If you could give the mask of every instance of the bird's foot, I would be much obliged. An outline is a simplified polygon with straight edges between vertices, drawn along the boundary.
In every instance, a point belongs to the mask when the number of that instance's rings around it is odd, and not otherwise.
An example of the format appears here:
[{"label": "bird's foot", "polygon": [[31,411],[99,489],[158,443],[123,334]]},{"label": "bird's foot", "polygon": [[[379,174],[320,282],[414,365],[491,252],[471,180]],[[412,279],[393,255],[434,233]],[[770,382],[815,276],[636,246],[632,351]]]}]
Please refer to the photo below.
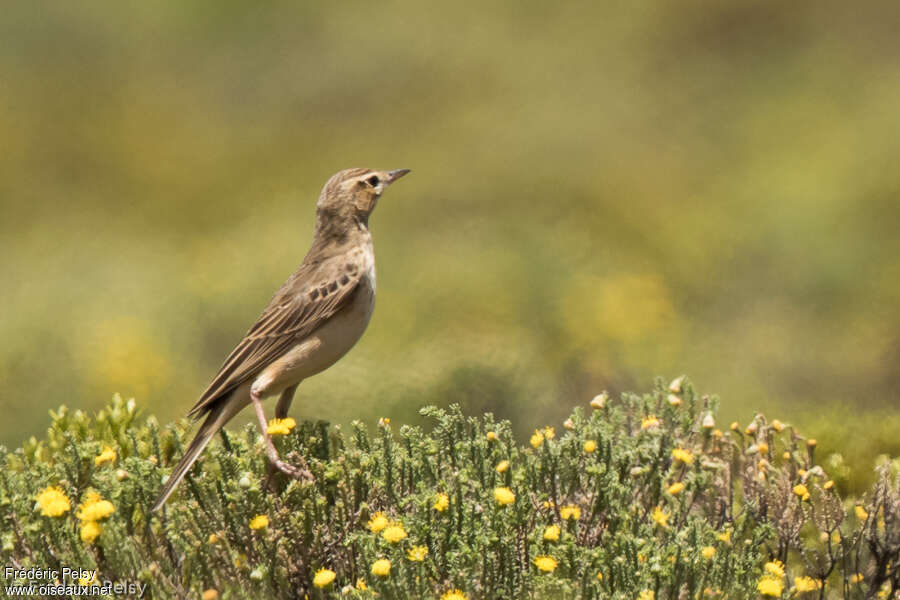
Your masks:
[{"label": "bird's foot", "polygon": [[267,475],[265,485],[269,490],[275,493],[279,493],[279,488],[275,474],[281,472],[290,477],[299,481],[313,482],[315,478],[309,469],[304,459],[295,453],[290,453],[298,458],[301,464],[296,466],[286,462],[277,457],[273,460],[270,455],[267,467]]},{"label": "bird's foot", "polygon": [[314,477],[307,465],[305,461],[301,458],[301,465],[297,466],[288,463],[282,460],[276,455],[275,457],[269,456],[269,470],[270,478],[276,471],[280,471],[288,476],[301,481],[313,481]]},{"label": "bird's foot", "polygon": [[[301,466],[299,467],[284,462],[280,457],[268,431],[267,423],[262,406],[259,394],[251,388],[251,398],[262,434],[267,453],[269,460],[269,472],[268,479],[271,484],[271,477],[275,469],[280,471],[293,478],[303,481],[312,481],[314,478],[304,460],[300,457]],[[286,410],[286,404],[283,409]]]}]

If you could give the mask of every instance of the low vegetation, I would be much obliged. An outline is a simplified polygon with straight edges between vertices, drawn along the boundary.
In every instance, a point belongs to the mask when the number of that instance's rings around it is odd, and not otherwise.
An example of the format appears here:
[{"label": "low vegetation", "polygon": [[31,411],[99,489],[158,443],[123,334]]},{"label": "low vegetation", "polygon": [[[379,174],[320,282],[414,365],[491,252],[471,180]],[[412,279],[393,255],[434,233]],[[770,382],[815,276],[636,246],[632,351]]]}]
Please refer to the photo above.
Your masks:
[{"label": "low vegetation", "polygon": [[148,584],[148,598],[440,598],[444,600],[512,598],[619,598],[632,600],[706,598],[900,598],[900,461],[879,460],[875,485],[861,498],[841,497],[842,479],[848,477],[838,456],[819,460],[815,442],[787,424],[758,415],[749,423],[716,423],[717,398],[697,395],[683,377],[643,395],[627,394],[615,400],[602,393],[563,422],[536,430],[524,446],[514,441],[509,422],[496,422],[491,415],[467,416],[455,407],[421,409],[432,428],[356,423],[345,429],[325,423],[272,423],[277,445],[288,460],[306,459],[316,478],[312,484],[268,476],[260,434],[251,426],[215,441],[162,512],[147,512],[159,487],[190,438],[186,421],[161,428],[153,416],[140,422],[134,402],[117,398],[96,416],[59,408],[44,440],[31,440],[18,450],[1,449],[0,512],[3,563],[20,569],[74,567],[98,570],[93,582],[82,577],[83,586],[116,580]]}]

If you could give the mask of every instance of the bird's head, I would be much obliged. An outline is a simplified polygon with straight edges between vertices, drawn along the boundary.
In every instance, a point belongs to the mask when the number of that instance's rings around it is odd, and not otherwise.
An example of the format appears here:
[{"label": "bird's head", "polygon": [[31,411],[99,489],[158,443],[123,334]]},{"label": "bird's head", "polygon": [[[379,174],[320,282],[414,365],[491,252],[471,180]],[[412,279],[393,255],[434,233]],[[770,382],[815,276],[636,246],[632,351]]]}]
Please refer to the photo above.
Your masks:
[{"label": "bird's head", "polygon": [[351,223],[355,222],[367,227],[369,216],[374,209],[383,191],[396,180],[410,172],[408,169],[385,171],[362,168],[351,168],[339,172],[331,177],[325,185],[320,195],[317,205],[318,225]]}]

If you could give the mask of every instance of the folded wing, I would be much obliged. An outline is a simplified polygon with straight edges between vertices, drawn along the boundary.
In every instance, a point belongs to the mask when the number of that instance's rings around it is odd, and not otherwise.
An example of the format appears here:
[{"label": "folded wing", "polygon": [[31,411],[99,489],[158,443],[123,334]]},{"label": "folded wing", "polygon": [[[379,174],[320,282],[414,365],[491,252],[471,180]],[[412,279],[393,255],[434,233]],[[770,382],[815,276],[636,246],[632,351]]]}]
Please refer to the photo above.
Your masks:
[{"label": "folded wing", "polygon": [[345,306],[356,291],[363,275],[362,264],[345,256],[335,256],[319,264],[302,265],[281,288],[243,339],[228,357],[211,383],[188,414],[199,418],[218,400],[255,376],[267,366],[282,356],[298,342],[312,333],[327,320]]}]

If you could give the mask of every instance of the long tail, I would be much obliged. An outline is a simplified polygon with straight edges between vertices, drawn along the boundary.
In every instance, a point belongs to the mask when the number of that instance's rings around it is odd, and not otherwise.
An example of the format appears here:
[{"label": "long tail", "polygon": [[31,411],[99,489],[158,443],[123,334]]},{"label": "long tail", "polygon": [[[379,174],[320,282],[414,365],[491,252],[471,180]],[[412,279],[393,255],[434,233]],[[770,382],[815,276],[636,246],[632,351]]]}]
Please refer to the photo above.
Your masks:
[{"label": "long tail", "polygon": [[168,478],[151,510],[156,511],[161,508],[213,437],[236,413],[231,399],[226,396],[210,409],[206,418],[198,430],[193,440],[185,453]]}]

